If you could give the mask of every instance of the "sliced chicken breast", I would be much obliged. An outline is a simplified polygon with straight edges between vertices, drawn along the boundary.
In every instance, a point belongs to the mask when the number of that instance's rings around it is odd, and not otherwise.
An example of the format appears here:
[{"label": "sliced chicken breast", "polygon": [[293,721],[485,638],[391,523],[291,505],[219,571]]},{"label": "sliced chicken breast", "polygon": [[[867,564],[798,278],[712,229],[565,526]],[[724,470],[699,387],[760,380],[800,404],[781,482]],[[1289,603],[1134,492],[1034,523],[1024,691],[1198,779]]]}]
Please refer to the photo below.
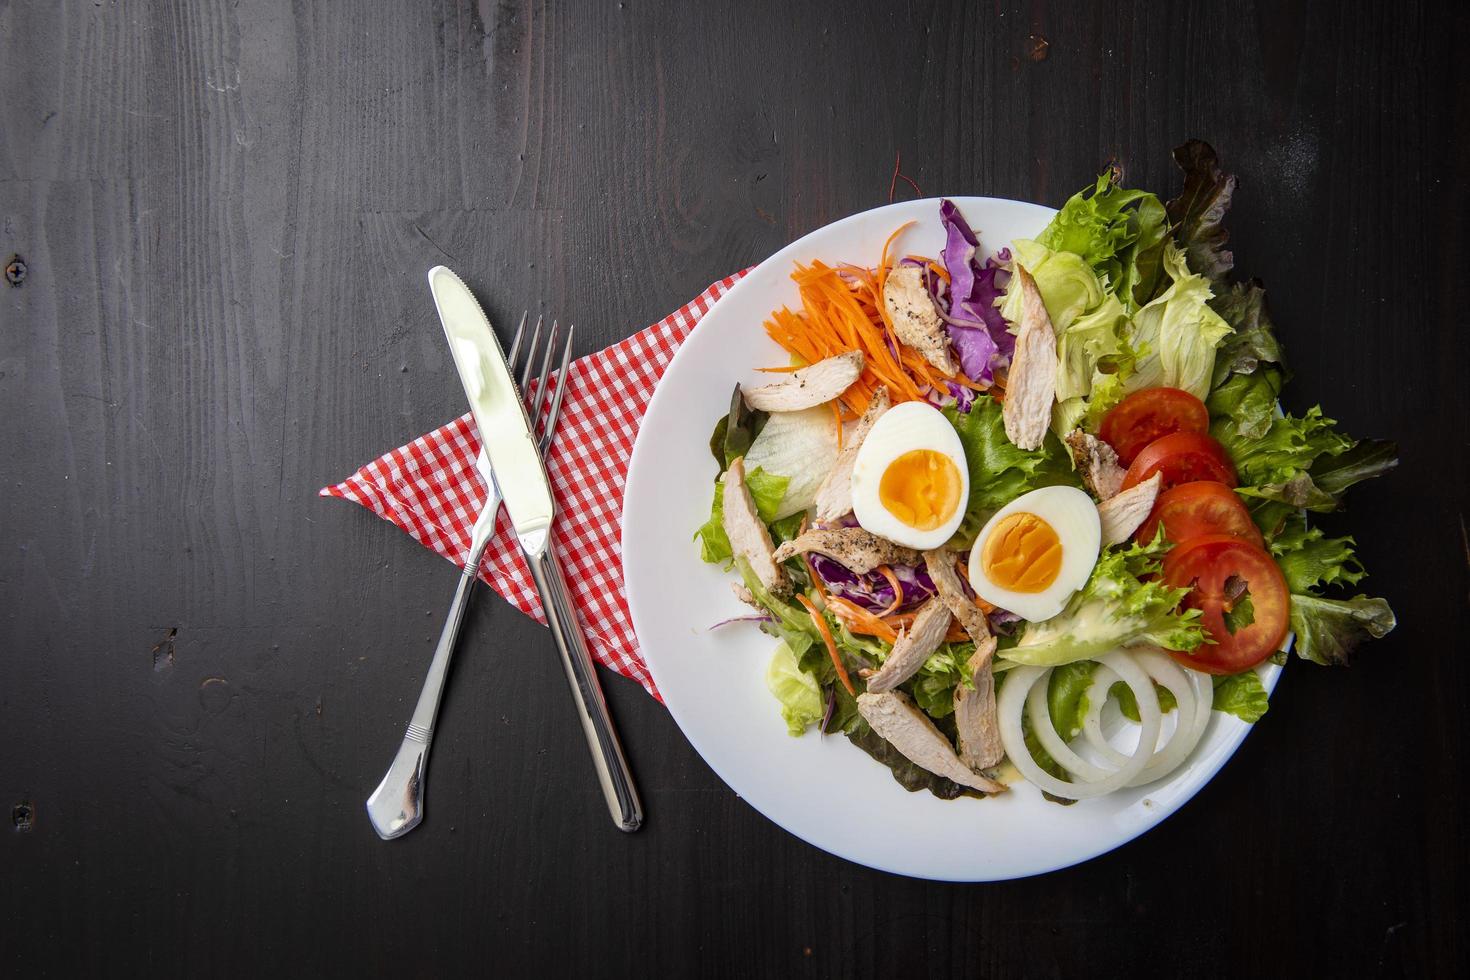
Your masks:
[{"label": "sliced chicken breast", "polygon": [[743,458],[736,458],[730,464],[723,478],[723,526],[734,554],[746,558],[762,585],[776,595],[790,594],[791,586],[789,578],[773,556],[774,546],[767,527],[760,519],[745,480],[744,463]]},{"label": "sliced chicken breast", "polygon": [[1004,792],[1007,786],[976,773],[960,761],[949,741],[905,694],[895,691],[876,693],[870,691],[857,696],[858,711],[878,735],[892,744],[904,757],[925,770],[981,792],[990,793]]},{"label": "sliced chicken breast", "polygon": [[861,351],[853,350],[829,358],[792,372],[776,383],[742,390],[746,404],[751,409],[772,412],[798,411],[826,403],[842,395],[860,376],[864,367],[864,357]]},{"label": "sliced chicken breast", "polygon": [[874,535],[858,526],[809,530],[782,544],[775,552],[775,561],[781,562],[798,554],[817,552],[837,560],[855,573],[864,574],[883,564],[916,564],[919,559],[919,552]]},{"label": "sliced chicken breast", "polygon": [[993,635],[982,642],[977,642],[977,648],[967,665],[972,674],[973,688],[957,685],[954,696],[955,715],[960,761],[977,772],[998,765],[1005,753],[998,726],[994,677],[991,664],[997,641]]},{"label": "sliced chicken breast", "polygon": [[1112,447],[1093,436],[1078,429],[1067,435],[1065,440],[1084,483],[1098,500],[1103,501],[1115,496],[1120,490],[1126,471]]},{"label": "sliced chicken breast", "polygon": [[916,266],[899,266],[888,274],[883,291],[884,304],[899,340],[916,351],[930,364],[947,375],[958,374],[958,365],[950,349],[949,340],[938,310],[924,282],[922,269]]},{"label": "sliced chicken breast", "polygon": [[1128,539],[1142,524],[1151,512],[1159,494],[1162,477],[1158,472],[1149,479],[1098,504],[1098,513],[1101,525],[1102,543],[1104,547],[1120,543]]},{"label": "sliced chicken breast", "polygon": [[900,634],[889,655],[879,670],[866,680],[869,692],[881,692],[893,689],[913,676],[938,647],[949,630],[951,615],[943,600],[936,596],[921,606],[909,631]]},{"label": "sliced chicken breast", "polygon": [[930,578],[934,581],[939,597],[977,646],[992,638],[984,612],[965,594],[956,569],[956,554],[942,548],[924,552],[925,566]]},{"label": "sliced chicken breast", "polygon": [[867,409],[847,435],[833,468],[818,489],[816,501],[816,518],[820,521],[835,521],[852,511],[851,478],[858,450],[877,420],[892,405],[886,385],[876,389]]},{"label": "sliced chicken breast", "polygon": [[1034,450],[1041,446],[1051,419],[1058,364],[1055,333],[1042,298],[1031,275],[1017,263],[1013,276],[1022,294],[1021,315],[1012,362],[1007,377],[1003,413],[1004,426],[1007,436],[1019,449]]}]

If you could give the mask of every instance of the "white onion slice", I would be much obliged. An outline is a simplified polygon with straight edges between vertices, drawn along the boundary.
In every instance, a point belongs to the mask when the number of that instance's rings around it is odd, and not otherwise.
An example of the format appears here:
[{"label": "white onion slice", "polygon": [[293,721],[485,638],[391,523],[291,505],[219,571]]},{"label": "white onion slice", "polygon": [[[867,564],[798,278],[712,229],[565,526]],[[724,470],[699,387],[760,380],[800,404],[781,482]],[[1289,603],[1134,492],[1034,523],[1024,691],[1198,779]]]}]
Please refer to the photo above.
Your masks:
[{"label": "white onion slice", "polygon": [[[1125,653],[1116,651],[1099,658],[1099,662],[1110,668],[1134,691],[1142,721],[1138,749],[1120,768],[1095,781],[1070,783],[1060,780],[1041,769],[1025,748],[1021,717],[1022,711],[1033,688],[1041,678],[1050,674],[1050,668],[1020,668],[1006,680],[999,700],[998,711],[1002,740],[1011,761],[1026,779],[1043,791],[1058,797],[1078,800],[1101,796],[1123,787],[1140,774],[1152,756],[1158,738],[1161,722],[1160,710],[1150,676]],[[1047,712],[1042,712],[1040,719],[1031,719],[1043,746],[1048,740],[1044,733],[1049,730],[1052,737],[1058,739]]]},{"label": "white onion slice", "polygon": [[[1043,747],[1061,767],[1084,781],[1095,781],[1107,778],[1113,771],[1096,766],[1076,754],[1055,729],[1051,721],[1048,700],[1049,684],[1036,683],[1027,696],[1027,708],[1032,730]],[[1115,768],[1126,764],[1127,757],[1115,752],[1117,758],[1114,762]],[[1117,677],[1109,669],[1109,677]],[[1098,671],[1108,670],[1100,665]]]},{"label": "white onion slice", "polygon": [[[1152,678],[1171,692],[1178,703],[1178,716],[1174,730],[1163,747],[1157,749],[1142,773],[1129,786],[1141,786],[1161,779],[1182,764],[1200,740],[1208,723],[1212,705],[1213,685],[1205,675],[1184,669],[1167,656],[1154,649],[1133,649],[1128,653]],[[1082,723],[1086,740],[1106,759],[1120,765],[1128,758],[1109,744],[1101,725],[1101,711],[1116,676],[1101,666],[1094,676],[1094,682],[1088,693],[1089,709]]]}]

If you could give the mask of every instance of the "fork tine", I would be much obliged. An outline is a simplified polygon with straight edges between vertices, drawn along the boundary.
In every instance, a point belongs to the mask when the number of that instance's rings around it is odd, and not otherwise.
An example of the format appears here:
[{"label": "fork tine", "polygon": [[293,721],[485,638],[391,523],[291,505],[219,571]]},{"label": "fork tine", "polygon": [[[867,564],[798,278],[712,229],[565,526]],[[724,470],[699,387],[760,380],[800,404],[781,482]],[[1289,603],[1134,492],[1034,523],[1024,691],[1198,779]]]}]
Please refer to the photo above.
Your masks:
[{"label": "fork tine", "polygon": [[541,329],[543,317],[539,315],[534,328],[526,355],[526,361],[521,373],[519,384],[522,397],[524,396],[532,374],[532,370],[541,334]]},{"label": "fork tine", "polygon": [[569,327],[557,375],[557,382],[545,428],[538,445],[540,451],[544,456],[553,441],[567,384],[568,369],[572,351],[575,325]]},{"label": "fork tine", "polygon": [[513,340],[510,350],[507,356],[507,363],[513,368],[516,362],[524,335],[524,329],[528,316],[528,311],[524,312],[515,334]]},{"label": "fork tine", "polygon": [[533,428],[538,424],[542,408],[548,402],[547,389],[549,378],[549,370],[559,331],[559,323],[554,319],[547,340],[537,381],[537,389],[533,405],[531,409],[531,417]]}]

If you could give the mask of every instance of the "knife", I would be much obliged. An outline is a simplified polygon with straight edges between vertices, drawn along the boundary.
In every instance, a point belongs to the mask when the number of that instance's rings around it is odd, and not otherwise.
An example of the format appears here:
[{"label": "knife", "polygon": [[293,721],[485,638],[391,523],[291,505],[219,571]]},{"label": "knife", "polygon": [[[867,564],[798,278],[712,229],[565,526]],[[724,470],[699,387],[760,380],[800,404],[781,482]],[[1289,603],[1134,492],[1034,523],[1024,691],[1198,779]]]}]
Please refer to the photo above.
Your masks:
[{"label": "knife", "polygon": [[513,527],[540,596],[543,610],[557,647],[608,808],[616,826],[627,833],[639,829],[643,819],[642,806],[614,725],[552,544],[555,504],[522,396],[489,321],[472,293],[452,270],[438,265],[427,276],[454,360]]}]

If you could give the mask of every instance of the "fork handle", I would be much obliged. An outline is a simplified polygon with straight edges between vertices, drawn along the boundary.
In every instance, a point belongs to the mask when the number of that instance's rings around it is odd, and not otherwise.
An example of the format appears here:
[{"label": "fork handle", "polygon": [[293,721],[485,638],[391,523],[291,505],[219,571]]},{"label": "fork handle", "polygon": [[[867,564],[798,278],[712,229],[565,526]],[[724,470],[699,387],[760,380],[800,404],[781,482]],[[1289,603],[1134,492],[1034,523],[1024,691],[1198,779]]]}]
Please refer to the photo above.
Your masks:
[{"label": "fork handle", "polygon": [[643,822],[642,805],[614,725],[575,610],[569,599],[563,574],[548,542],[538,553],[527,553],[527,561],[542,600],[543,609],[560,655],[576,708],[610,813],[616,826],[624,832],[637,831]]},{"label": "fork handle", "polygon": [[[395,839],[414,829],[422,820],[427,761],[449,666],[470,595],[477,579],[482,558],[492,535],[481,528],[482,520],[477,522],[471,548],[413,714],[395,758],[380,784],[369,798],[366,805],[370,820],[380,837],[385,840]],[[494,514],[499,508],[499,499],[493,488],[486,506],[490,511],[489,527],[493,529]]]}]

